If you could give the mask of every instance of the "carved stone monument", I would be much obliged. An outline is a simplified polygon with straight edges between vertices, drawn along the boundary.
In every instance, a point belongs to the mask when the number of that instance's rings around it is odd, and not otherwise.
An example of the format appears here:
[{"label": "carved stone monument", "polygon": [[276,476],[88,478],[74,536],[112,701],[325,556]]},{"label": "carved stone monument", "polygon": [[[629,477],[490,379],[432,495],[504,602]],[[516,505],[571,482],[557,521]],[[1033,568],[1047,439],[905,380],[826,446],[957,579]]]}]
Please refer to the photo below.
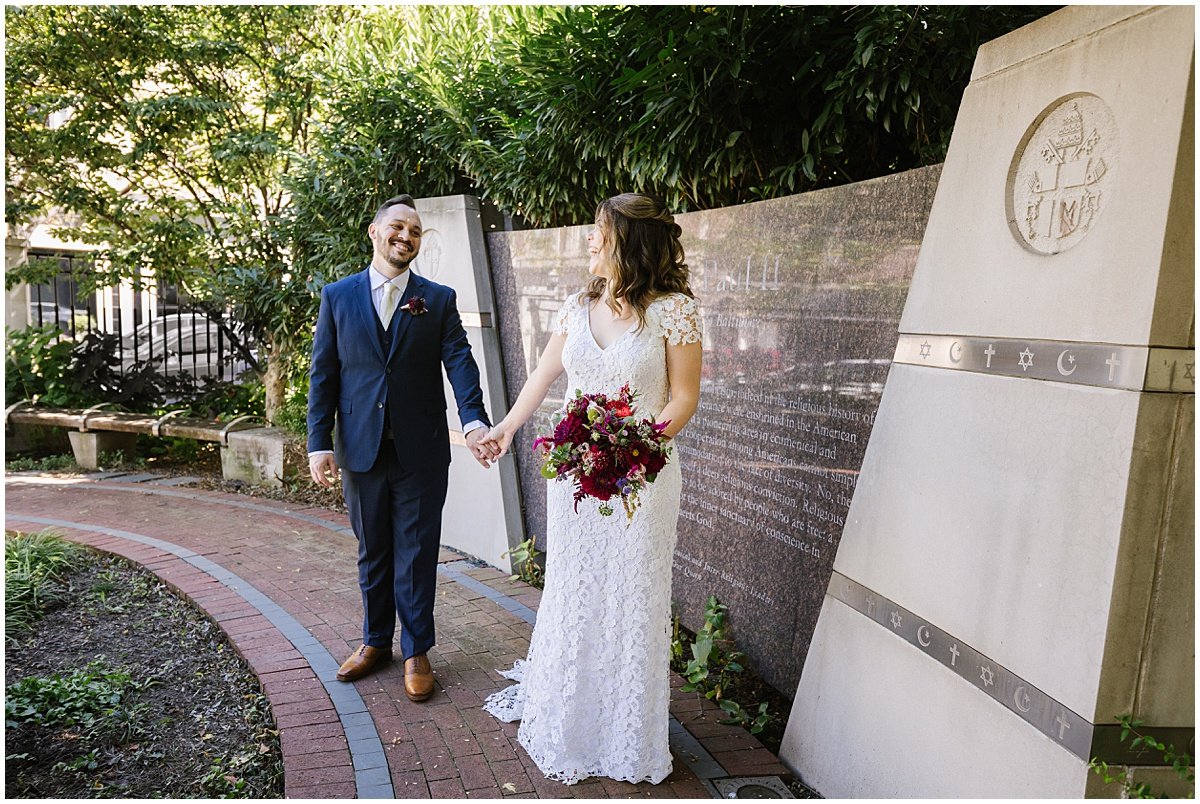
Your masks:
[{"label": "carved stone monument", "polygon": [[[693,289],[700,303],[704,329],[704,363],[700,409],[676,442],[682,464],[684,484],[674,568],[673,597],[685,627],[702,625],[706,598],[712,593],[729,607],[729,625],[738,645],[762,677],[789,695],[795,687],[820,607],[895,343],[895,334],[939,173],[934,167],[843,187],[733,207],[678,215]],[[514,397],[547,341],[554,318],[564,299],[587,283],[586,226],[495,234],[489,237],[499,305],[510,398]],[[545,484],[529,451],[533,435],[547,430],[567,388],[561,379],[536,417],[519,434],[513,451],[520,468],[528,529],[545,548]]]},{"label": "carved stone monument", "polygon": [[1115,720],[1126,713],[1145,722],[1144,731],[1183,750],[1194,745],[1194,10],[1190,8],[1068,7],[981,48],[957,121],[900,326],[900,336],[785,736],[782,757],[805,781],[827,797],[1073,797],[1116,794],[1087,768],[1090,757],[1135,767],[1135,775],[1166,791],[1176,778],[1154,754],[1122,751]]},{"label": "carved stone monument", "polygon": [[[495,308],[479,199],[461,195],[417,199],[416,205],[422,221],[424,236],[421,251],[412,268],[417,274],[454,288],[457,295],[457,306],[479,370],[487,410],[495,422],[507,412],[499,338],[495,325]],[[481,467],[467,449],[450,383],[443,377],[448,405],[447,415],[452,445],[448,496],[444,510],[442,543],[481,559],[498,568],[511,570],[511,562],[501,555],[525,538],[520,513],[519,489],[513,464],[503,460],[489,470]]]}]

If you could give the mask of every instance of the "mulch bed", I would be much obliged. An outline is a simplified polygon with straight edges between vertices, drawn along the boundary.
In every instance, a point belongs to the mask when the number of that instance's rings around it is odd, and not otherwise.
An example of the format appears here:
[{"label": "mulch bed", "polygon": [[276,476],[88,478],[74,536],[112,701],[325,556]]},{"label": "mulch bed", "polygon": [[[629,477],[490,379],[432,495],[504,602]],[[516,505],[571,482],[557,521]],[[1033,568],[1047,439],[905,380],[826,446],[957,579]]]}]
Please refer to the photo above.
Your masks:
[{"label": "mulch bed", "polygon": [[6,797],[33,798],[207,798],[230,797],[279,798],[283,796],[283,764],[269,705],[254,675],[228,643],[218,626],[171,592],[155,576],[120,559],[90,552],[70,578],[70,591],[64,601],[34,624],[34,630],[6,648],[5,674],[6,702],[12,702],[11,686],[23,679],[73,673],[90,665],[128,673],[132,679],[115,716],[104,717],[94,726],[50,726],[15,720],[6,708]]}]

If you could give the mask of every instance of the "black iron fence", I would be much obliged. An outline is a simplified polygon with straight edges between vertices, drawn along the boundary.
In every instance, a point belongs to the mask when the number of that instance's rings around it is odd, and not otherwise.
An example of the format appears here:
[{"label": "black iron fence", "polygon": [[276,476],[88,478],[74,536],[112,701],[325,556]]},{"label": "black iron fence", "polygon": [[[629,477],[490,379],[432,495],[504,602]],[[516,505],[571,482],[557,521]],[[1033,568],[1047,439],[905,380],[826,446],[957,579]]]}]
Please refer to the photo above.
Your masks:
[{"label": "black iron fence", "polygon": [[58,272],[41,283],[29,285],[28,321],[31,326],[53,326],[76,341],[93,332],[115,337],[115,358],[122,373],[149,365],[158,374],[172,377],[196,387],[210,380],[235,381],[253,366],[257,352],[240,323],[225,314],[216,315],[190,300],[180,287],[160,281],[149,291],[124,285],[81,294],[79,278],[90,268],[90,260],[73,255],[30,253],[30,260],[58,260]]}]

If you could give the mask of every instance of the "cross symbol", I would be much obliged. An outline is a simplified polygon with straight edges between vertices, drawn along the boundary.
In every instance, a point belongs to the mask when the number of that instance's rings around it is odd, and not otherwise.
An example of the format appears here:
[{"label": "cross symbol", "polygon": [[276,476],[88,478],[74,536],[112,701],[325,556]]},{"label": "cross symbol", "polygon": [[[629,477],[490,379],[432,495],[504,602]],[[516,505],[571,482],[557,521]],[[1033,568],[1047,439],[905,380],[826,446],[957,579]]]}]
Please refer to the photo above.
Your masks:
[{"label": "cross symbol", "polygon": [[868,614],[873,616],[876,605],[876,601],[872,596],[868,596],[867,600]]},{"label": "cross symbol", "polygon": [[1060,712],[1056,718],[1056,721],[1059,725],[1059,733],[1058,737],[1061,741],[1064,739],[1065,731],[1070,728],[1070,723],[1066,720],[1064,712]]},{"label": "cross symbol", "polygon": [[989,344],[986,350],[984,350],[984,353],[987,357],[986,367],[989,368],[991,367],[991,361],[996,352],[995,351],[993,344]]},{"label": "cross symbol", "polygon": [[1111,383],[1114,379],[1114,374],[1116,367],[1120,365],[1121,361],[1117,357],[1117,353],[1114,352],[1109,359],[1104,362],[1109,366],[1109,372],[1108,379]]},{"label": "cross symbol", "polygon": [[950,649],[952,656],[952,667],[956,666],[956,661],[960,654],[960,652],[956,643]]}]

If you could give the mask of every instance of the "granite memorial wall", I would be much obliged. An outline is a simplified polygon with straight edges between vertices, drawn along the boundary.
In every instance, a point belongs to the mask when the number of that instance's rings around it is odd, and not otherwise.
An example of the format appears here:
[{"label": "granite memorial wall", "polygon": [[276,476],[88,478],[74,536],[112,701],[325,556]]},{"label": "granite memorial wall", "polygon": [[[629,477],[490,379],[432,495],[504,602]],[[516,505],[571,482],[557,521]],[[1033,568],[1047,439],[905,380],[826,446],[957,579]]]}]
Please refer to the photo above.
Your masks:
[{"label": "granite memorial wall", "polygon": [[[676,442],[685,478],[672,593],[684,626],[695,629],[702,621],[705,599],[712,593],[728,606],[732,635],[763,679],[789,696],[795,689],[831,573],[834,558],[897,339],[898,324],[941,168],[930,167],[856,184],[736,207],[678,215],[693,290],[700,304],[704,330],[701,402],[696,416]],[[547,340],[563,300],[588,282],[587,225],[556,229],[493,233],[488,236],[509,402],[513,402]],[[535,435],[548,429],[568,389],[563,377],[514,443],[528,532],[545,548],[545,485],[530,449]]]}]

